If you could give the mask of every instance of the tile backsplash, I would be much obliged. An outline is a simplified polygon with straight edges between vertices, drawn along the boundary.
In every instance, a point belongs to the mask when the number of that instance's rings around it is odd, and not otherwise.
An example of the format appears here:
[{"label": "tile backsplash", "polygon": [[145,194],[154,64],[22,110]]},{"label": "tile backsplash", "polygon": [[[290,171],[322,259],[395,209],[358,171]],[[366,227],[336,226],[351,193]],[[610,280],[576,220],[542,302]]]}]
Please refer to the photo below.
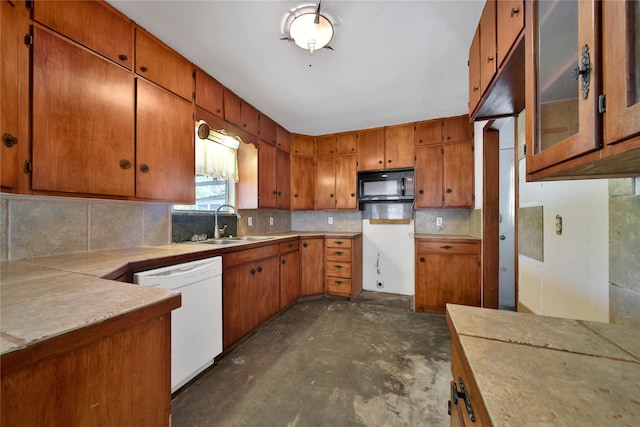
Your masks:
[{"label": "tile backsplash", "polygon": [[171,205],[158,203],[54,197],[22,196],[2,193],[0,207],[0,260],[14,260],[35,257],[87,251],[171,243]]}]

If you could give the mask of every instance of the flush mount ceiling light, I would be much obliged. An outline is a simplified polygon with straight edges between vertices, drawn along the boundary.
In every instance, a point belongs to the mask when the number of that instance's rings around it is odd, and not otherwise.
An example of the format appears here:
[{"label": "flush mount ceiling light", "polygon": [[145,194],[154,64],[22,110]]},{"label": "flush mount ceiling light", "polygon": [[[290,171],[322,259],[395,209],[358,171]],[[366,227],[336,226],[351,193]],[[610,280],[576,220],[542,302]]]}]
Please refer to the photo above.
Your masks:
[{"label": "flush mount ceiling light", "polygon": [[333,50],[328,44],[332,39],[334,34],[334,25],[331,17],[321,12],[321,1],[317,5],[311,4],[307,4],[299,6],[289,11],[283,20],[281,30],[284,36],[280,39],[293,42],[301,48],[308,51],[311,56],[315,51],[322,48]]}]

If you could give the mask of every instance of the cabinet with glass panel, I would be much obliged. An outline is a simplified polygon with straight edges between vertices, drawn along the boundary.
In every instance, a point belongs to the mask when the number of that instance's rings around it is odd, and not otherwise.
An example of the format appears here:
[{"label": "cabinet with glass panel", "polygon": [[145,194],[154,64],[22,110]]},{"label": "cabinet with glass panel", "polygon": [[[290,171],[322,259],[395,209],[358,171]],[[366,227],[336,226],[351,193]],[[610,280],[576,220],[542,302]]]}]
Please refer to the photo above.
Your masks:
[{"label": "cabinet with glass panel", "polygon": [[603,2],[595,1],[553,1],[527,1],[526,8],[526,56],[527,172],[529,180],[544,180],[631,176],[640,174],[640,113],[637,87],[640,70],[638,1]]}]

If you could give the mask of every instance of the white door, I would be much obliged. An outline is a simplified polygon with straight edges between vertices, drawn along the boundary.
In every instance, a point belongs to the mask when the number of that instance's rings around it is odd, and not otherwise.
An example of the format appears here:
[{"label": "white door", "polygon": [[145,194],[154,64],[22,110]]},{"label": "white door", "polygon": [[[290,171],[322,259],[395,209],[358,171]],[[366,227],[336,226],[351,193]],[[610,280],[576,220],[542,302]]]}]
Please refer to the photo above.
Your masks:
[{"label": "white door", "polygon": [[499,175],[499,259],[499,308],[504,309],[513,309],[515,305],[515,245],[514,241],[515,225],[515,198],[514,185],[515,181],[514,158],[514,120],[512,119],[503,126],[500,130]]}]

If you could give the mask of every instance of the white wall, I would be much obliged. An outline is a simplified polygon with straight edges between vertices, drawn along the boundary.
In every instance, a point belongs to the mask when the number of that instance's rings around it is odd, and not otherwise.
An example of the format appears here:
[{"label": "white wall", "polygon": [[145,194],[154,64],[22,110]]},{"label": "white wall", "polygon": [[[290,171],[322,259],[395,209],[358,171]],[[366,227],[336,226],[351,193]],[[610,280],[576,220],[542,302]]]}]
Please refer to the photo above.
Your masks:
[{"label": "white wall", "polygon": [[[520,207],[543,206],[543,242],[544,262],[519,255],[519,301],[537,314],[606,322],[609,318],[608,283],[608,180],[563,181],[527,183],[525,179],[526,160],[520,160]],[[556,235],[556,214],[562,217],[563,230],[561,235]]]}]

